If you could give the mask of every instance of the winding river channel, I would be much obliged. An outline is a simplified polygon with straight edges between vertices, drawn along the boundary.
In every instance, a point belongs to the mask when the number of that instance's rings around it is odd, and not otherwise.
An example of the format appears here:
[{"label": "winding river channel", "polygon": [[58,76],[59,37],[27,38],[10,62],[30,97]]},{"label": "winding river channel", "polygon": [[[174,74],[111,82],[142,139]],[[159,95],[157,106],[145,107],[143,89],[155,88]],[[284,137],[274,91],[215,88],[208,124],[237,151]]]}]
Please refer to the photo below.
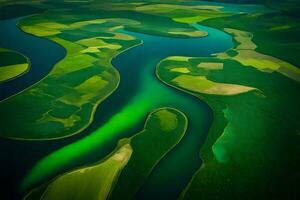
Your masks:
[{"label": "winding river channel", "polygon": [[[11,185],[18,183],[33,166],[35,171],[43,171],[43,177],[46,179],[52,176],[87,163],[94,162],[111,152],[119,139],[130,136],[141,130],[148,113],[154,109],[162,107],[173,107],[185,113],[189,121],[188,129],[182,141],[169,153],[163,159],[155,168],[137,195],[136,199],[175,199],[186,185],[200,165],[199,151],[205,139],[213,118],[211,110],[207,104],[194,97],[166,85],[155,77],[155,67],[161,59],[170,56],[208,56],[214,53],[222,52],[233,46],[232,38],[227,34],[219,30],[194,24],[195,28],[208,32],[208,36],[200,38],[186,39],[163,37],[119,30],[122,32],[143,40],[143,44],[125,51],[112,60],[112,64],[120,71],[121,80],[118,89],[98,107],[92,124],[80,134],[64,139],[52,141],[17,141],[0,139],[1,160],[2,164],[0,170],[3,176],[10,180]],[[28,57],[32,63],[31,69],[26,76],[34,77],[34,81],[20,77],[1,87],[1,91],[10,91],[3,95],[2,99],[25,88],[43,78],[52,69],[47,65],[51,64],[51,66],[64,56],[65,52],[63,48],[47,40],[35,37],[22,32],[16,26],[17,19],[0,21],[0,31],[8,37],[0,36],[0,47],[13,49],[22,53]],[[132,123],[130,128],[126,127],[110,132],[109,138],[103,142],[96,143],[105,126],[118,126],[118,122],[114,119],[119,115],[128,116],[128,120]],[[52,52],[45,55],[44,60],[48,58],[49,62],[32,62],[41,56],[42,48]],[[66,162],[59,160],[62,156],[71,162]],[[18,42],[6,42],[7,37]],[[83,152],[78,150],[88,146],[87,150]],[[51,171],[47,172],[43,166],[46,166]],[[74,150],[71,154],[65,149]],[[25,86],[19,87],[23,82]],[[2,152],[6,152],[4,156]]]}]

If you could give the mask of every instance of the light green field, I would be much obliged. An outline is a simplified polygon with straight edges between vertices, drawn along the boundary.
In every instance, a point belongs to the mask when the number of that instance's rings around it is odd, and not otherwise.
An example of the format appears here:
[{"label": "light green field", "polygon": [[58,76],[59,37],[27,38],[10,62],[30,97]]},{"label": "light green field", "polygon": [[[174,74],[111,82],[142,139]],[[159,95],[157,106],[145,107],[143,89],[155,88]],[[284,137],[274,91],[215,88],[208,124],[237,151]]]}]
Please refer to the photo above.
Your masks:
[{"label": "light green field", "polygon": [[23,55],[17,52],[6,49],[0,48],[0,82],[8,81],[18,77],[24,74],[29,71],[30,66],[29,59]]},{"label": "light green field", "polygon": [[173,68],[169,70],[172,72],[176,72],[185,73],[189,73],[190,72],[188,68],[183,67],[179,67],[177,68]]},{"label": "light green field", "polygon": [[0,82],[9,80],[11,79],[19,76],[27,71],[29,66],[26,62],[25,64],[20,64],[5,66],[1,66],[0,69]]},{"label": "light green field", "polygon": [[201,63],[197,65],[197,67],[202,68],[208,70],[222,70],[223,68],[223,63],[213,62],[201,62]]},{"label": "light green field", "polygon": [[[172,77],[171,82],[177,86],[183,89],[193,92],[201,94],[224,95],[224,96],[231,95],[236,95],[247,92],[255,90],[257,88],[236,84],[220,83],[209,80],[202,71],[203,75],[198,74],[199,70],[203,69],[206,70],[219,70],[223,69],[223,63],[219,61],[209,62],[201,62],[196,65],[191,65],[189,61],[196,58],[184,57],[168,57],[160,62],[157,68],[162,68],[166,70],[167,69]],[[183,67],[176,67],[181,66]]]},{"label": "light green field", "polygon": [[256,88],[239,85],[232,84],[218,83],[208,80],[205,76],[199,76],[184,75],[180,75],[172,80],[172,81],[181,88],[198,93],[210,94],[219,95],[235,95],[255,90],[255,89]]}]

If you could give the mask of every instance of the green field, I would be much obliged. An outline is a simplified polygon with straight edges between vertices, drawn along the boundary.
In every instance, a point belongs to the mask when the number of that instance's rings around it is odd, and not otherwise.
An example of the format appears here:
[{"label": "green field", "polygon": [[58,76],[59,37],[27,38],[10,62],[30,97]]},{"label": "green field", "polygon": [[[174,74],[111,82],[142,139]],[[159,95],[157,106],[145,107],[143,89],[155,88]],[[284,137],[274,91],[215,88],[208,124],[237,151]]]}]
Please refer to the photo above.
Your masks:
[{"label": "green field", "polygon": [[11,80],[23,75],[24,74],[30,69],[30,66],[29,59],[23,55],[17,52],[6,49],[0,48],[0,82],[3,82]]}]

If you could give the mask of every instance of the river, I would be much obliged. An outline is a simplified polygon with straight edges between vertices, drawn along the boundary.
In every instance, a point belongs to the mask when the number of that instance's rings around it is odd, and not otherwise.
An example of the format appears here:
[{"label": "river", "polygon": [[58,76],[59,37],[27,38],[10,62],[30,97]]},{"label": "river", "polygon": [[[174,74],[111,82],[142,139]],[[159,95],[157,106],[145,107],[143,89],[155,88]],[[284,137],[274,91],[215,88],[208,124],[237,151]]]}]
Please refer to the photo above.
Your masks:
[{"label": "river", "polygon": [[[167,86],[158,80],[155,75],[155,67],[160,60],[169,56],[208,56],[213,53],[222,52],[233,46],[232,38],[223,32],[215,29],[198,25],[193,25],[197,28],[207,31],[209,35],[202,38],[186,39],[162,37],[125,31],[121,31],[143,40],[143,44],[128,50],[116,57],[112,63],[120,72],[121,80],[118,89],[98,107],[93,123],[84,131],[76,136],[60,140],[50,141],[26,141],[0,140],[1,162],[6,164],[1,166],[1,174],[10,181],[10,186],[15,188],[25,174],[34,166],[34,170],[29,173],[42,172],[45,179],[78,166],[98,160],[110,152],[115,146],[117,141],[121,138],[132,135],[142,129],[144,121],[148,113],[154,109],[167,106],[179,109],[187,115],[189,122],[189,126],[186,134],[180,143],[169,153],[163,159],[155,168],[149,178],[136,196],[137,199],[172,199],[176,198],[200,166],[199,150],[205,139],[212,121],[212,112],[207,104],[194,97]],[[11,20],[5,20],[6,27],[10,27],[9,32],[19,32],[13,36],[20,42],[10,46],[0,41],[1,47],[8,48],[19,51],[30,58],[32,62],[40,56],[39,49],[48,49],[48,43],[53,49],[55,55],[47,58],[52,65],[65,55],[61,47],[47,40],[29,36],[39,40],[34,43],[28,43],[28,34],[21,32],[16,26],[17,19]],[[114,120],[114,116],[124,113],[136,117],[130,128],[126,127],[121,131],[111,131],[108,140],[102,143],[94,142],[103,134],[100,127],[118,125],[118,121]],[[31,70],[43,72],[30,74],[35,80],[31,84],[42,78],[50,71],[50,67],[45,67],[46,63],[42,62],[37,65],[32,64]],[[65,154],[64,148],[78,149],[87,143],[90,149],[86,152],[74,151],[73,155]],[[70,162],[63,166],[57,158],[62,155],[67,159],[75,158],[76,162]],[[27,81],[20,78],[12,80],[10,88],[14,90],[14,83]],[[51,163],[50,171],[44,171],[45,164]],[[6,30],[0,21],[2,33]],[[46,43],[35,46],[42,41]],[[34,45],[36,51],[31,51]],[[22,90],[18,88],[15,92]]]}]

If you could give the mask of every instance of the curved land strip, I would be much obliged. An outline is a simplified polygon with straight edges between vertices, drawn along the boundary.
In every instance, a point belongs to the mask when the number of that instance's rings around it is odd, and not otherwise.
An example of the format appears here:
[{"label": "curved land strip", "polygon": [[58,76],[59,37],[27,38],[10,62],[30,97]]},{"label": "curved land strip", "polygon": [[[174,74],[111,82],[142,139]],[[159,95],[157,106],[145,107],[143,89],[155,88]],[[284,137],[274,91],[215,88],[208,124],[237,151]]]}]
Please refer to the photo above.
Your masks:
[{"label": "curved land strip", "polygon": [[[50,139],[68,136],[79,132],[91,123],[93,113],[98,104],[102,101],[117,87],[119,80],[118,72],[113,68],[110,62],[112,58],[122,51],[140,42],[132,37],[117,33],[113,33],[114,28],[127,23],[136,23],[129,20],[108,19],[77,21],[70,16],[68,23],[60,23],[59,18],[55,18],[59,21],[52,20],[54,13],[47,13],[46,16],[40,15],[28,18],[21,23],[21,27],[24,31],[40,37],[46,37],[56,42],[66,48],[67,54],[65,58],[55,66],[49,75],[37,84],[21,93],[1,102],[0,108],[1,112],[11,111],[1,122],[3,128],[1,132],[1,136],[10,138],[21,139]],[[17,120],[14,116],[18,116],[24,120],[18,122],[18,126],[14,126]],[[35,105],[39,105],[39,108],[33,111],[28,111]],[[100,33],[94,32],[95,26]],[[104,23],[108,26],[98,26]]]},{"label": "curved land strip", "polygon": [[208,94],[228,96],[236,95],[247,92],[255,90],[257,88],[235,84],[221,83],[209,80],[206,76],[209,71],[223,70],[223,63],[218,62],[216,59],[208,58],[204,61],[200,62],[197,58],[175,57],[170,57],[161,61],[158,65],[156,73],[161,80],[167,83],[171,82],[175,86],[184,90],[187,90],[193,93]]},{"label": "curved land strip", "polygon": [[[163,108],[154,111],[149,115],[145,123],[144,130],[129,138],[125,138],[119,141],[118,145],[112,153],[98,163],[75,170],[54,178],[51,182],[43,185],[31,191],[25,198],[26,200],[35,199],[53,199],[57,200],[70,199],[108,199],[118,198],[115,194],[119,195],[125,199],[132,197],[137,190],[150,173],[153,168],[165,154],[173,148],[181,139],[184,135],[187,127],[187,120],[184,114],[174,109],[168,108]],[[119,193],[112,192],[113,188]],[[128,179],[132,183],[128,186]]]},{"label": "curved land strip", "polygon": [[30,63],[29,59],[25,56],[17,52],[6,49],[0,48],[0,83],[2,82],[11,80],[23,75],[24,74],[28,72],[30,68]]},{"label": "curved land strip", "polygon": [[[220,197],[228,199],[242,198],[240,199],[276,198],[296,193],[288,184],[296,185],[294,178],[298,170],[296,164],[299,160],[299,150],[297,142],[300,128],[299,123],[300,118],[299,109],[300,94],[299,89],[299,69],[293,65],[274,57],[259,53],[254,49],[266,49],[266,44],[262,42],[258,45],[252,41],[252,35],[255,42],[255,33],[244,32],[234,28],[224,30],[234,35],[236,47],[224,53],[218,54],[213,57],[180,59],[180,61],[169,58],[161,62],[157,69],[157,74],[160,79],[169,85],[185,91],[198,97],[208,103],[214,112],[214,121],[205,144],[201,150],[200,155],[204,163],[195,175],[190,183],[182,194],[180,199],[216,199]],[[263,33],[266,39],[270,29],[274,24],[267,23],[270,19],[266,16],[254,15],[248,16],[244,15],[233,17],[222,18],[209,21],[203,24],[211,26],[213,24],[217,27],[224,27],[223,21],[226,27],[241,26],[240,22],[251,17],[255,22],[261,24],[260,20],[265,20],[266,26],[258,34],[261,38]],[[274,48],[281,43],[271,33],[270,37],[275,40],[271,43],[266,43]],[[297,54],[286,51],[284,55],[291,53],[285,60],[296,61],[288,58]],[[296,26],[294,30],[287,31],[287,36],[300,28]],[[276,55],[277,52],[263,51],[271,55]],[[190,82],[191,78],[197,81]],[[289,40],[288,36],[285,41]]]}]

